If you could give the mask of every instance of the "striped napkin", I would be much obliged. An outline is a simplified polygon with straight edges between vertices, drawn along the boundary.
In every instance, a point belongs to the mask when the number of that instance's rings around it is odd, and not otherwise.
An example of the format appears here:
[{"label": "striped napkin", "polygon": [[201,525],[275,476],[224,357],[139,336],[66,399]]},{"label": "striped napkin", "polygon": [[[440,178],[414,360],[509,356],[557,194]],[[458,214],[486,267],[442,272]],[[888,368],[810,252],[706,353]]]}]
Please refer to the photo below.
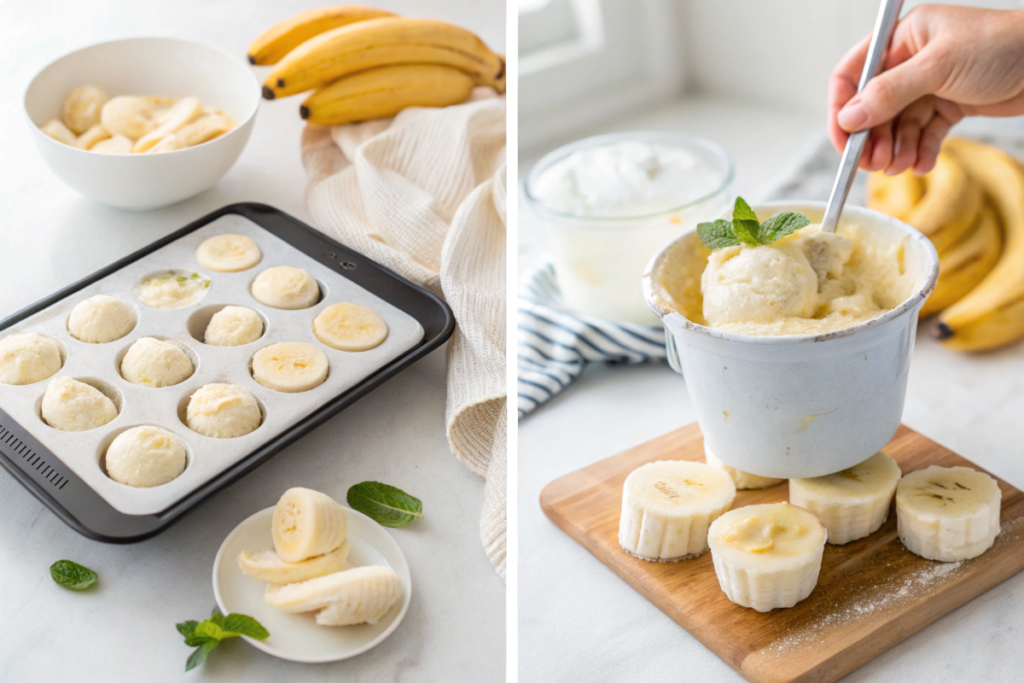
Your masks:
[{"label": "striped napkin", "polygon": [[552,264],[546,263],[522,277],[518,292],[518,415],[522,418],[566,388],[582,371],[587,363],[597,362],[621,364],[638,364],[666,359],[664,327],[613,321],[571,313],[563,306]]}]

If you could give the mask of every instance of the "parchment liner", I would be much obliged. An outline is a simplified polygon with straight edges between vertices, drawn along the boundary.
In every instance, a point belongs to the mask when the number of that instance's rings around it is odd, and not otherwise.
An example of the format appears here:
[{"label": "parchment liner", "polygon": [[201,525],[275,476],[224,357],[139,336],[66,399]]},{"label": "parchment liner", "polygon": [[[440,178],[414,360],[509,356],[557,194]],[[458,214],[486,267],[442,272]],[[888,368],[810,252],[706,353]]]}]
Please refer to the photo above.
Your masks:
[{"label": "parchment liner", "polygon": [[[53,377],[27,386],[0,385],[0,406],[67,465],[114,508],[125,514],[142,515],[160,512],[320,407],[420,343],[425,332],[414,318],[309,257],[244,217],[228,214],[11,327],[5,335],[33,331],[57,340],[67,353],[63,367]],[[100,466],[103,455],[116,434],[140,424],[163,427],[181,439],[189,453],[186,470],[172,482],[153,488],[133,488],[112,481]],[[52,380],[62,376],[105,382],[117,388],[122,396],[117,418],[101,428],[83,432],[65,432],[46,426],[39,414],[40,399]],[[261,426],[248,435],[232,439],[213,439],[191,431],[182,421],[188,396],[209,382],[238,384],[256,397],[265,415]],[[325,352],[330,364],[328,379],[316,389],[294,394],[272,391],[255,382],[249,369],[253,353],[268,345],[288,341],[308,342]],[[379,313],[389,327],[388,337],[378,348],[353,354],[333,349],[316,340],[311,322],[327,306],[344,300],[364,305]],[[172,387],[152,388],[131,384],[120,375],[118,365],[129,345],[147,335],[185,346],[196,370],[186,381]],[[98,294],[109,294],[128,304],[137,313],[137,326],[124,338],[105,344],[89,344],[74,339],[67,330],[67,319],[76,303]],[[265,269],[279,264],[305,268],[320,284],[323,299],[311,308],[294,311],[278,310],[260,303],[249,293],[252,280]],[[155,309],[142,304],[132,292],[139,280],[156,272],[178,269],[194,272],[212,280],[208,292],[198,303],[178,309]],[[200,342],[189,332],[189,317],[198,312],[191,328],[200,336],[212,312],[207,308],[241,304],[258,312],[266,324],[261,339],[239,347],[213,347]],[[205,239],[223,233],[246,234],[262,249],[262,261],[253,268],[236,273],[220,273],[201,268],[195,258],[195,250]]]}]

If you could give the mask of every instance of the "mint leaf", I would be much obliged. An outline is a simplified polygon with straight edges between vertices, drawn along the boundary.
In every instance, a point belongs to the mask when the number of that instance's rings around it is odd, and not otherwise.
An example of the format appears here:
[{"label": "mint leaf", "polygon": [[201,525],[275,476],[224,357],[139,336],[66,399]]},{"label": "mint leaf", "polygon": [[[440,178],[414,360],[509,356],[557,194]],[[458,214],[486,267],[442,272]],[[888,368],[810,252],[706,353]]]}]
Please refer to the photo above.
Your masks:
[{"label": "mint leaf", "polygon": [[224,629],[231,634],[247,636],[261,640],[266,639],[270,634],[258,621],[251,617],[246,615],[232,613],[227,616],[223,625]]},{"label": "mint leaf", "polygon": [[190,656],[187,661],[185,671],[187,672],[202,664],[211,650],[219,644],[219,641],[215,640],[210,640],[199,646]]},{"label": "mint leaf", "polygon": [[770,217],[760,225],[759,234],[762,244],[768,244],[791,234],[797,230],[810,224],[809,218],[805,215],[793,212],[783,212]]},{"label": "mint leaf", "polygon": [[698,224],[697,229],[698,236],[702,243],[709,249],[714,250],[730,246],[735,246],[740,243],[737,239],[730,222],[722,219],[718,219],[712,223],[708,222]]},{"label": "mint leaf", "polygon": [[195,637],[207,638],[217,640],[221,640],[229,636],[222,627],[211,619],[199,623],[194,632]]},{"label": "mint leaf", "polygon": [[422,501],[397,488],[379,482],[367,481],[351,487],[347,494],[347,502],[354,509],[365,514],[384,526],[391,527],[401,527],[410,523],[417,517],[422,516]]},{"label": "mint leaf", "polygon": [[179,633],[187,639],[193,635],[198,624],[198,622],[194,620],[187,621],[176,624],[176,627]]},{"label": "mint leaf", "polygon": [[51,576],[56,583],[72,590],[83,591],[97,582],[98,576],[95,572],[70,560],[59,560],[50,567]]},{"label": "mint leaf", "polygon": [[759,237],[759,225],[756,220],[734,219],[733,224],[733,229],[737,239],[742,243],[754,246],[762,244]]},{"label": "mint leaf", "polygon": [[215,606],[210,618],[200,622],[192,620],[176,624],[177,631],[184,636],[186,646],[198,648],[190,655],[186,665],[186,672],[203,663],[209,652],[223,640],[243,635],[261,639],[269,637],[269,632],[255,619],[247,615],[232,613],[224,617]]}]

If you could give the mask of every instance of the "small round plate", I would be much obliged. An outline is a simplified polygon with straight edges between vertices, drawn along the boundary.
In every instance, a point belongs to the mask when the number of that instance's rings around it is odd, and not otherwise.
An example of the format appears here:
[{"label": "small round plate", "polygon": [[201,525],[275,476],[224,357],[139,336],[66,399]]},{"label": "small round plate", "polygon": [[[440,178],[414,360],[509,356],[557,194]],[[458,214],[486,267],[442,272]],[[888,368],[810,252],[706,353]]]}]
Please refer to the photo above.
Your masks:
[{"label": "small round plate", "polygon": [[242,551],[260,552],[273,549],[271,524],[274,507],[269,507],[254,514],[238,525],[225,539],[216,556],[213,568],[213,589],[217,605],[224,614],[241,613],[254,617],[270,632],[271,636],[262,641],[243,636],[252,646],[278,658],[305,663],[319,663],[343,660],[365,652],[386,639],[398,626],[406,614],[411,598],[411,580],[408,564],[398,545],[384,528],[362,513],[347,508],[350,549],[347,568],[375,565],[392,567],[402,581],[404,595],[378,623],[336,627],[320,626],[315,623],[314,613],[294,614],[281,611],[266,604],[263,598],[266,582],[245,576],[238,567],[237,558]]}]

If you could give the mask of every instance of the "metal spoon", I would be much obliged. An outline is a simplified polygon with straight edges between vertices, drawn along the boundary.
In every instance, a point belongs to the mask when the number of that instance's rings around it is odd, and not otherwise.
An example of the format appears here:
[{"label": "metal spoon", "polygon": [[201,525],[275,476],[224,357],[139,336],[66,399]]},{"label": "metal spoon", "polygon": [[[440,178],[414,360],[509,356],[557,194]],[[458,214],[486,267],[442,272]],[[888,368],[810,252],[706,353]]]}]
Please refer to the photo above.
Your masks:
[{"label": "metal spoon", "polygon": [[[822,222],[822,232],[834,232],[836,228],[859,164],[870,129],[851,134],[848,138],[839,169]],[[868,83],[878,72],[889,43],[902,6],[902,0],[882,0],[858,87],[858,93],[862,91]]]}]

